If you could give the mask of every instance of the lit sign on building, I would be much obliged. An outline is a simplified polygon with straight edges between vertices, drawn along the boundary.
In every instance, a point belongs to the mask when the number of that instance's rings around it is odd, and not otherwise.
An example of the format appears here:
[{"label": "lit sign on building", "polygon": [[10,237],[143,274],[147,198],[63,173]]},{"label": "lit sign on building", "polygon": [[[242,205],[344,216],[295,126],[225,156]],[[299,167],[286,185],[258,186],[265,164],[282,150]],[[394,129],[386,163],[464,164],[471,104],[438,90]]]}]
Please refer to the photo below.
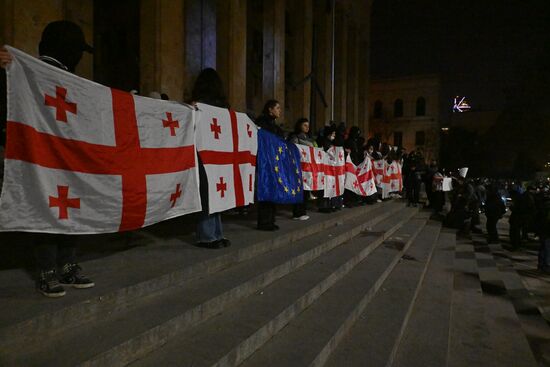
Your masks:
[{"label": "lit sign on building", "polygon": [[470,110],[471,108],[465,97],[456,96],[454,99],[453,112],[466,112]]}]

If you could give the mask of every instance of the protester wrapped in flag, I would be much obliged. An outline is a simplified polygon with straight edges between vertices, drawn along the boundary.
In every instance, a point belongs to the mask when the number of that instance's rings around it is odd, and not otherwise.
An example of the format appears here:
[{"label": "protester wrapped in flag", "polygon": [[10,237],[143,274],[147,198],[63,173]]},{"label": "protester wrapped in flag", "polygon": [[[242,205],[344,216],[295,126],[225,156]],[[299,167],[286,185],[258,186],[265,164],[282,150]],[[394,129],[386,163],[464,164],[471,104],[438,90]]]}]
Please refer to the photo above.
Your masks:
[{"label": "protester wrapped in flag", "polygon": [[7,142],[5,154],[5,170],[0,213],[0,229],[55,233],[96,233],[132,230],[173,217],[201,210],[198,188],[198,177],[194,139],[195,111],[192,107],[137,96],[94,83],[47,64],[11,47],[6,47],[14,59],[7,69],[8,91]]},{"label": "protester wrapped in flag", "polygon": [[263,201],[284,204],[299,203],[303,201],[302,171],[300,165],[300,154],[298,149],[295,144],[288,143],[283,139],[261,128],[258,133],[257,176],[257,190],[256,192],[258,201]]},{"label": "protester wrapped in flag", "polygon": [[402,179],[401,164],[395,160],[390,163],[385,161],[384,169],[384,173],[382,179],[381,185],[382,189],[382,198],[384,199],[389,197],[391,193],[398,192],[402,191],[403,187],[403,181]]}]

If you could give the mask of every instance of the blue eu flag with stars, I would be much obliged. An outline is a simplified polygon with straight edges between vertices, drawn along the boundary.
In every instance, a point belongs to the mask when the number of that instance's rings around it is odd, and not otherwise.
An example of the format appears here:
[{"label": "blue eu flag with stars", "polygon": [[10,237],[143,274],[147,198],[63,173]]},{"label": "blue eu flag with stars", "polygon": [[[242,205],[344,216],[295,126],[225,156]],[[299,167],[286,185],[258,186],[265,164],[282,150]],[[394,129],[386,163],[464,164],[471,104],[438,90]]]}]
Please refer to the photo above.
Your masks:
[{"label": "blue eu flag with stars", "polygon": [[266,201],[283,204],[302,203],[303,201],[302,172],[301,171],[299,151],[295,144],[288,143],[283,139],[264,129],[259,129],[258,134],[257,173],[257,197],[258,201]]}]

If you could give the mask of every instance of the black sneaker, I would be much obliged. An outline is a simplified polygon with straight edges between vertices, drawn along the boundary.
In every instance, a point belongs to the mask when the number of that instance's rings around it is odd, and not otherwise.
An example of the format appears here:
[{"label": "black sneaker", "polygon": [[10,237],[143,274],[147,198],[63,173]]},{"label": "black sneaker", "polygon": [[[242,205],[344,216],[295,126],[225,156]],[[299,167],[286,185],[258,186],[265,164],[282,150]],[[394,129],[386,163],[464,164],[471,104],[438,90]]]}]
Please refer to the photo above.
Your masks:
[{"label": "black sneaker", "polygon": [[61,297],[65,295],[66,293],[64,289],[60,284],[57,277],[55,269],[48,271],[41,271],[38,279],[36,283],[37,290],[47,297],[54,298]]},{"label": "black sneaker", "polygon": [[59,282],[64,285],[70,286],[81,289],[90,288],[95,286],[94,282],[86,277],[80,274],[81,268],[78,264],[65,264],[62,268],[62,272],[59,277]]}]

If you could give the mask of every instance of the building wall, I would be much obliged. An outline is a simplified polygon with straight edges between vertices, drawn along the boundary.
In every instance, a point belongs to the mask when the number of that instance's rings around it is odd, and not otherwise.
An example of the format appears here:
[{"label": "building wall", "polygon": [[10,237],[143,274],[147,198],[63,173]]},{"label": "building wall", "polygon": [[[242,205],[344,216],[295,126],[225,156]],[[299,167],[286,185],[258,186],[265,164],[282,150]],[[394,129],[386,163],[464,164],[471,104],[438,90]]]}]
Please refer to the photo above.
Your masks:
[{"label": "building wall", "polygon": [[[139,76],[135,88],[144,96],[155,90],[168,94],[172,100],[184,101],[190,98],[193,82],[203,67],[216,67],[224,81],[231,107],[257,115],[266,99],[275,98],[283,104],[284,115],[281,120],[289,130],[299,117],[313,118],[318,129],[331,120],[359,126],[366,130],[368,122],[366,87],[368,83],[368,53],[371,0],[337,0],[332,10],[332,1],[288,0],[140,0],[137,38],[139,46],[135,53],[139,58]],[[81,26],[89,43],[94,44],[94,19],[99,13],[93,10],[100,0],[0,0],[0,43],[14,46],[36,56],[41,33],[47,23],[61,19],[72,20]],[[85,54],[76,73],[92,80],[94,75],[93,55]],[[333,28],[336,32],[335,77],[333,86],[331,77],[332,63]],[[321,92],[324,96],[327,106],[322,103]],[[334,88],[334,103],[332,109],[332,92]],[[251,7],[260,14],[251,13]],[[101,6],[108,6],[104,0]]]},{"label": "building wall", "polygon": [[[426,159],[437,159],[439,154],[440,114],[440,85],[439,78],[434,75],[427,75],[393,79],[385,79],[371,80],[369,100],[370,136],[379,136],[381,141],[394,145],[396,132],[402,132],[402,145],[407,151],[422,150]],[[425,114],[417,117],[417,101],[420,97],[425,99]],[[403,116],[395,116],[395,103],[400,98],[403,103]],[[424,144],[417,144],[417,132],[424,132]],[[376,102],[382,102],[381,115],[376,116]]]}]

